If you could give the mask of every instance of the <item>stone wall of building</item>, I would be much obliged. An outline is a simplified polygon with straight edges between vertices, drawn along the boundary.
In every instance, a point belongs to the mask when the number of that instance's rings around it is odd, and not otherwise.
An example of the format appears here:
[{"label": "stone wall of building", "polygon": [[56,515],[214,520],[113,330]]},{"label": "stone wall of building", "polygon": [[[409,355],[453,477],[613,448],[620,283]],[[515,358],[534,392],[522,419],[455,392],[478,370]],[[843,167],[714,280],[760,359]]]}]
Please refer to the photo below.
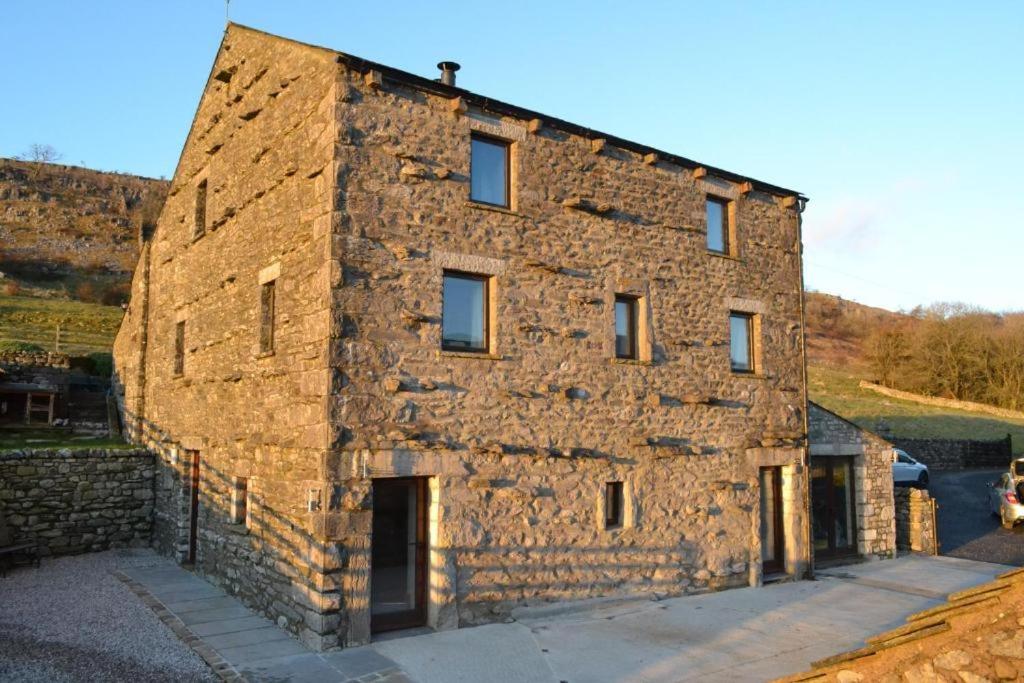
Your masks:
[{"label": "stone wall of building", "polygon": [[27,449],[0,453],[0,507],[17,540],[36,540],[44,554],[60,555],[102,550],[112,547],[149,545],[152,527],[154,458],[147,450],[101,449]]},{"label": "stone wall of building", "polygon": [[989,440],[917,439],[893,438],[892,443],[898,448],[904,450],[917,460],[935,470],[957,470],[971,468],[1007,468],[1013,458],[1012,437],[1008,434],[1005,439]]},{"label": "stone wall of building", "polygon": [[895,490],[896,520],[896,536],[897,548],[902,551],[920,552],[935,555],[939,553],[940,546],[936,521],[938,506],[936,500],[930,497],[929,491],[902,487]]},{"label": "stone wall of building", "polygon": [[863,556],[890,558],[895,556],[897,535],[895,526],[894,491],[892,472],[892,444],[814,403],[809,403],[808,418],[808,433],[812,463],[818,458],[837,457],[852,457],[855,481],[858,553]]}]

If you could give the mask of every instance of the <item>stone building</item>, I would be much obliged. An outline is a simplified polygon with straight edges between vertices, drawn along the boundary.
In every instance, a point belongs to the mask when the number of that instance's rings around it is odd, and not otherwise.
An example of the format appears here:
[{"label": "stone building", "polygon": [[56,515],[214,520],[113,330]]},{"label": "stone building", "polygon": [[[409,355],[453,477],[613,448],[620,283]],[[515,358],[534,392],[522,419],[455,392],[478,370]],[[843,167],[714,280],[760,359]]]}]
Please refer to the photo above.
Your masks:
[{"label": "stone building", "polygon": [[812,536],[815,563],[819,564],[864,559],[886,559],[895,557],[897,548],[896,513],[892,467],[893,444],[813,402],[808,402]]},{"label": "stone building", "polygon": [[516,605],[541,601],[641,593],[675,595],[759,584],[768,575],[802,577],[810,561],[808,505],[799,194],[456,88],[452,63],[439,81],[229,24],[188,136],[158,226],[143,241],[129,306],[115,345],[116,377],[127,430],[159,452],[154,533],[158,546],[287,626],[315,648],[366,643],[374,631],[420,624],[440,629],[501,619]]}]

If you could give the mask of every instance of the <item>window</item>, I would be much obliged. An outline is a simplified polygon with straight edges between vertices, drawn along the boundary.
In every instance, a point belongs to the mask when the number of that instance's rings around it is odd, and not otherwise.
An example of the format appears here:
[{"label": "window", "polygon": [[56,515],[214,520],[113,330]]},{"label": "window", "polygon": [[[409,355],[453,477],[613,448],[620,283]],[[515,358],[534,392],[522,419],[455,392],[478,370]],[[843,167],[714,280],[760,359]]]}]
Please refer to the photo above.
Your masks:
[{"label": "window", "polygon": [[471,166],[470,170],[471,182],[470,197],[472,201],[509,208],[509,143],[484,136],[473,135],[471,139]]},{"label": "window", "polygon": [[634,359],[638,358],[637,351],[637,312],[638,302],[636,297],[621,295],[615,295],[615,349],[617,358]]},{"label": "window", "polygon": [[184,375],[185,347],[185,321],[180,321],[176,323],[175,335],[174,358],[174,375]]},{"label": "window", "polygon": [[442,310],[442,348],[448,350],[478,352],[489,352],[489,330],[488,319],[489,277],[446,270],[444,274]]},{"label": "window", "polygon": [[248,525],[248,507],[247,503],[248,495],[248,478],[242,477],[235,477],[232,497],[231,520],[233,524]]},{"label": "window", "polygon": [[617,528],[623,526],[623,482],[607,482],[605,489],[605,529]]},{"label": "window", "polygon": [[196,193],[194,215],[193,238],[198,238],[205,234],[206,227],[207,189],[207,180],[203,179],[197,184]]},{"label": "window", "polygon": [[739,313],[730,313],[730,358],[732,371],[737,372],[751,373],[755,372],[753,349],[753,314]]},{"label": "window", "polygon": [[706,200],[707,246],[709,251],[722,254],[731,254],[730,234],[729,200],[708,196]]},{"label": "window", "polygon": [[260,353],[271,353],[274,349],[274,320],[275,298],[275,281],[272,280],[261,285],[260,312]]}]

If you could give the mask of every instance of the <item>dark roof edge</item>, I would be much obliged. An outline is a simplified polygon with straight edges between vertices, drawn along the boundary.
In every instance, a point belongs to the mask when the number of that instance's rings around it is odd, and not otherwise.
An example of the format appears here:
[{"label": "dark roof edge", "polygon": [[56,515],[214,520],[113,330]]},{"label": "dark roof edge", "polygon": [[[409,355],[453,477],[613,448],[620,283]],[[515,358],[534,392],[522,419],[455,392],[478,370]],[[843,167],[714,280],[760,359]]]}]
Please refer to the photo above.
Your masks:
[{"label": "dark roof edge", "polygon": [[233,26],[319,50],[325,50],[336,54],[339,62],[361,73],[373,70],[378,71],[385,77],[429,93],[448,98],[462,97],[470,104],[485,110],[521,119],[540,119],[546,124],[567,133],[590,139],[604,139],[611,145],[643,155],[654,152],[662,160],[688,169],[705,168],[709,175],[735,182],[750,182],[755,189],[782,197],[794,196],[806,201],[807,197],[799,192],[698,162],[694,160],[656,148],[592,129],[548,115],[480,95],[456,86],[451,86],[399,69],[348,54],[340,51],[295,40],[232,22]]}]

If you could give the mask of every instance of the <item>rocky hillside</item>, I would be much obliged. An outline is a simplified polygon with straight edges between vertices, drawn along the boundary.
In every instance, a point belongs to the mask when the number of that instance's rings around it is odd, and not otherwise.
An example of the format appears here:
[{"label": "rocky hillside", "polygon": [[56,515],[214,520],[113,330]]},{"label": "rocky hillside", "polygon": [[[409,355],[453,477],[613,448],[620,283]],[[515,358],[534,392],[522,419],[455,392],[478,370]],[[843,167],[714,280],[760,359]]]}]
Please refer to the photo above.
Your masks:
[{"label": "rocky hillside", "polygon": [[805,296],[806,308],[806,329],[808,362],[814,365],[865,371],[867,362],[865,344],[873,331],[901,324],[913,324],[912,318],[905,314],[865,305],[833,295],[817,292],[807,292]]},{"label": "rocky hillside", "polygon": [[0,159],[0,273],[0,293],[72,298],[111,304],[120,303],[137,258],[138,248],[137,234],[142,222],[154,218],[163,202],[169,182],[125,174],[103,172],[79,167],[6,159]]}]

